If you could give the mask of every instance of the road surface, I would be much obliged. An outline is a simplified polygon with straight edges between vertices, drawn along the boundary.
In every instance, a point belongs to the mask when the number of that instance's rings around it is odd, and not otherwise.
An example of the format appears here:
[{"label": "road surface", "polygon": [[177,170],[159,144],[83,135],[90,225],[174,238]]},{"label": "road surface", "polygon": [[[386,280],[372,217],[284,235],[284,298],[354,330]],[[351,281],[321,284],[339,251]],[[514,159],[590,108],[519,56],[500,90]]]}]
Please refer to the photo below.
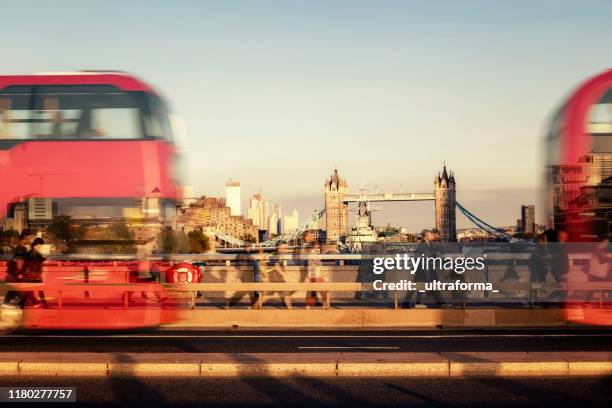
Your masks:
[{"label": "road surface", "polygon": [[183,353],[279,353],[384,351],[389,352],[467,352],[471,351],[510,352],[514,351],[527,352],[612,351],[612,330],[569,331],[555,330],[477,331],[458,330],[452,331],[268,331],[259,332],[241,331],[234,332],[178,331],[149,331],[104,333],[70,332],[50,332],[11,334],[0,336],[0,353],[17,352],[68,352]]}]

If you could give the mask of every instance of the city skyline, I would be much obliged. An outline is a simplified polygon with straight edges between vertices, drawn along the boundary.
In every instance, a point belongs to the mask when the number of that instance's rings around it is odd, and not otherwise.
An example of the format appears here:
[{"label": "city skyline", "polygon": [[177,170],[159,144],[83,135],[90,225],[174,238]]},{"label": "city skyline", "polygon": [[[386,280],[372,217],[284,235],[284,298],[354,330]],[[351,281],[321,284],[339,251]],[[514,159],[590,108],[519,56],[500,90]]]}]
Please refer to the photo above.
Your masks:
[{"label": "city skyline", "polygon": [[[430,202],[421,202],[417,201],[408,203],[396,202],[375,203],[371,217],[373,226],[380,226],[389,225],[399,228],[406,228],[413,233],[417,233],[426,228],[432,228],[435,223],[435,205]],[[310,218],[314,212],[320,211],[325,205],[324,194],[311,196],[299,195],[290,200],[280,202],[263,194],[263,188],[260,188],[242,199],[243,208],[249,209],[252,199],[256,198],[269,205],[273,202],[274,206],[286,206],[285,202],[290,202],[289,206],[302,215],[303,219],[298,220],[298,224]],[[485,221],[489,221],[492,208],[482,205],[483,202],[488,203],[495,201],[494,197],[483,197],[482,192],[476,194],[472,191],[462,195],[459,189],[458,198],[470,209],[475,209]],[[516,219],[522,217],[522,206],[536,207],[536,211],[542,212],[538,205],[522,203],[516,208],[506,202],[502,195],[495,192],[500,205],[505,205],[509,219],[506,223],[493,223],[493,226],[502,228],[515,226]],[[358,189],[349,188],[348,192],[352,194],[359,193],[413,193],[417,192],[404,189],[391,191],[378,190],[375,186],[371,191],[362,187]],[[457,217],[457,230],[475,228],[474,224],[460,214]],[[545,225],[548,221],[545,216],[534,212],[534,223],[538,225]],[[349,226],[354,225],[355,219],[356,205],[350,205],[349,216]],[[246,210],[242,215],[247,218],[251,218]],[[430,191],[420,191],[417,193],[431,193],[434,189]],[[544,200],[538,200],[539,204],[544,205]],[[240,182],[233,179],[229,181],[240,184]]]}]

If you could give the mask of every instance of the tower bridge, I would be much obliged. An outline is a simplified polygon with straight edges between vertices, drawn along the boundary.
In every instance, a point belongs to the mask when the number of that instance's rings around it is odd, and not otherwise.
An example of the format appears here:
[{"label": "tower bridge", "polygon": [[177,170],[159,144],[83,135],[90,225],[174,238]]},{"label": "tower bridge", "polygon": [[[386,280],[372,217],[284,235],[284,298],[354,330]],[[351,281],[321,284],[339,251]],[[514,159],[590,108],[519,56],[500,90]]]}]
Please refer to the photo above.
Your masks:
[{"label": "tower bridge", "polygon": [[368,203],[374,202],[413,201],[434,201],[435,211],[435,224],[440,233],[443,242],[456,242],[456,184],[453,172],[448,172],[445,164],[442,171],[434,177],[434,191],[430,193],[373,193],[361,192],[357,194],[348,193],[348,182],[339,176],[336,168],[330,178],[326,180],[324,185],[327,243],[335,243],[349,234],[348,215],[348,203],[357,203],[360,210],[356,222],[358,228],[363,228],[364,224],[369,224],[369,216]]},{"label": "tower bridge", "polygon": [[[443,242],[456,242],[456,210],[458,210],[475,225],[496,237],[512,242],[518,239],[490,225],[468,210],[456,201],[456,182],[452,171],[448,172],[445,164],[442,171],[434,177],[433,192],[409,193],[369,193],[362,191],[356,194],[348,192],[348,182],[339,176],[337,169],[333,171],[331,177],[325,180],[324,187],[325,206],[321,209],[314,211],[311,217],[300,225],[296,230],[282,234],[270,240],[256,244],[263,247],[273,247],[284,242],[290,242],[300,239],[303,233],[310,229],[322,227],[321,220],[325,221],[324,228],[326,232],[328,243],[333,244],[348,236],[350,230],[348,212],[350,203],[357,203],[358,211],[355,230],[370,225],[370,212],[367,204],[374,202],[388,202],[433,201],[435,210],[435,224],[440,233]],[[216,238],[233,246],[243,246],[247,244],[243,240],[216,232]]]}]

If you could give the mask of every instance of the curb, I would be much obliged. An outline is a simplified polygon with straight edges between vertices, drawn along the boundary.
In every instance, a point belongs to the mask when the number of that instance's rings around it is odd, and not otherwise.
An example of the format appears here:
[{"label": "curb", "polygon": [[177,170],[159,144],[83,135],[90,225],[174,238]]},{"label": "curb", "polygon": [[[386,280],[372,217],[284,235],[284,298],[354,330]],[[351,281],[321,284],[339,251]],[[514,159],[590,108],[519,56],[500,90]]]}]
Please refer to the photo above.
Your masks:
[{"label": "curb", "polygon": [[179,313],[177,322],[164,324],[161,328],[174,330],[195,329],[222,330],[248,329],[339,329],[361,329],[460,328],[568,328],[568,323],[565,318],[565,309],[473,309],[365,309],[350,309],[310,310],[278,310],[274,309],[252,310],[235,309],[227,310],[185,310]]},{"label": "curb", "polygon": [[420,355],[416,353],[398,356],[391,353],[382,355],[374,353],[293,354],[289,355],[271,354],[242,354],[176,355],[163,357],[159,354],[131,354],[123,361],[118,361],[117,355],[85,353],[87,358],[76,353],[71,355],[59,354],[54,358],[47,353],[29,353],[20,358],[12,359],[8,356],[0,356],[0,376],[47,376],[128,377],[199,377],[218,378],[289,377],[422,377],[429,378],[452,377],[563,377],[612,376],[612,359],[609,352],[590,357],[582,352],[580,356],[538,357],[526,359],[527,353],[508,353],[508,359],[493,360],[485,356],[459,355],[453,358],[438,354]]}]

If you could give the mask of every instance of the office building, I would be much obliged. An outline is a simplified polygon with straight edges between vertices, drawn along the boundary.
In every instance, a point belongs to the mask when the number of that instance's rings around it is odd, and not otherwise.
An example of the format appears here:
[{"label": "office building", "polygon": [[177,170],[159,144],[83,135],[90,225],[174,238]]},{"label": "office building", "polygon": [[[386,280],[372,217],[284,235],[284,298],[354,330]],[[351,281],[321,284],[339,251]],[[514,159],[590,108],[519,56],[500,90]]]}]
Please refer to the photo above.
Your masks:
[{"label": "office building", "polygon": [[258,193],[252,196],[249,201],[249,207],[247,213],[247,218],[253,221],[253,225],[257,226],[261,230],[268,230],[269,226],[269,222],[270,210],[269,202],[263,200],[262,194]]},{"label": "office building", "polygon": [[282,219],[282,233],[287,233],[295,231],[298,227],[299,223],[299,219],[298,212],[295,208],[290,215],[285,215]]},{"label": "office building", "polygon": [[524,235],[529,235],[533,236],[536,234],[535,213],[535,205],[522,205],[521,208],[521,230]]},{"label": "office building", "polygon": [[28,220],[30,221],[53,220],[53,200],[50,198],[28,198]]},{"label": "office building", "polygon": [[232,216],[241,216],[241,195],[240,182],[234,180],[230,180],[226,182],[226,205],[230,208]]}]

